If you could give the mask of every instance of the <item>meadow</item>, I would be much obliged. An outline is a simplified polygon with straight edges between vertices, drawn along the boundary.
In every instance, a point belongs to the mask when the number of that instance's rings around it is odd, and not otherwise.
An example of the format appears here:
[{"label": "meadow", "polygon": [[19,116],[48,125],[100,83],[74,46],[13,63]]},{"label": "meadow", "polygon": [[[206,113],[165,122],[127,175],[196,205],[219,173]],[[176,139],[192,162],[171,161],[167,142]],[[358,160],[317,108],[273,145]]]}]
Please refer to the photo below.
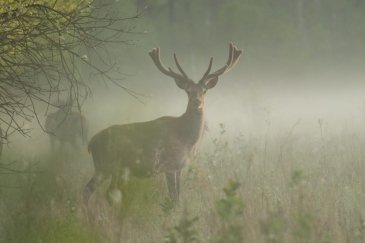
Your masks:
[{"label": "meadow", "polygon": [[163,175],[148,179],[129,178],[128,186],[123,195],[123,206],[119,209],[112,209],[102,197],[107,185],[103,185],[91,199],[87,207],[82,201],[82,190],[93,170],[90,158],[85,149],[76,150],[67,146],[52,153],[46,148],[36,156],[19,158],[19,153],[5,153],[1,171],[0,242],[45,242],[49,243],[76,242],[279,242],[365,242],[365,206],[364,152],[365,138],[363,129],[344,128],[333,132],[324,121],[318,120],[317,129],[310,132],[302,129],[299,121],[286,129],[276,130],[268,124],[262,136],[252,133],[233,134],[224,124],[219,124],[217,132],[208,131],[193,162],[184,169],[182,180],[182,191],[179,203],[174,206],[169,200]]}]

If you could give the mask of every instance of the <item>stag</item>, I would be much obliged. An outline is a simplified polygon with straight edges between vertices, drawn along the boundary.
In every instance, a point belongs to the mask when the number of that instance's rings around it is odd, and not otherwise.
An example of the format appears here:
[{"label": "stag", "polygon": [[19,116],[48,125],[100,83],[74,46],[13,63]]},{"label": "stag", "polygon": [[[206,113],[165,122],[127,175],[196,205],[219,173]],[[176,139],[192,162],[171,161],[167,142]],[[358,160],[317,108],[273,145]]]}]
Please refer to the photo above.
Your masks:
[{"label": "stag", "polygon": [[175,63],[180,73],[175,72],[170,68],[166,68],[160,59],[160,48],[154,48],[149,54],[159,71],[175,80],[176,85],[188,94],[188,103],[185,113],[178,117],[165,116],[151,121],[111,126],[94,135],[88,145],[88,151],[92,154],[95,172],[93,176],[86,186],[84,192],[84,199],[86,204],[90,196],[105,179],[111,177],[111,181],[107,191],[107,199],[111,205],[120,202],[122,194],[119,189],[123,182],[123,175],[128,174],[138,177],[147,177],[155,175],[161,172],[165,174],[169,195],[173,201],[177,201],[179,196],[181,171],[185,164],[191,160],[196,150],[197,144],[204,130],[204,103],[206,91],[216,86],[219,76],[233,68],[238,61],[242,51],[230,43],[229,48],[229,57],[226,65],[216,71],[211,73],[213,58],[210,59],[208,68],[198,83],[193,82],[183,70],[174,54]]},{"label": "stag", "polygon": [[79,146],[78,140],[81,140],[82,145],[86,145],[88,138],[88,129],[87,122],[84,116],[80,112],[72,111],[71,112],[71,108],[60,107],[56,112],[48,114],[45,123],[45,130],[49,135],[51,147],[53,150],[55,147],[55,143],[57,140],[60,144],[62,146],[67,143],[71,145],[73,148],[77,148]]}]

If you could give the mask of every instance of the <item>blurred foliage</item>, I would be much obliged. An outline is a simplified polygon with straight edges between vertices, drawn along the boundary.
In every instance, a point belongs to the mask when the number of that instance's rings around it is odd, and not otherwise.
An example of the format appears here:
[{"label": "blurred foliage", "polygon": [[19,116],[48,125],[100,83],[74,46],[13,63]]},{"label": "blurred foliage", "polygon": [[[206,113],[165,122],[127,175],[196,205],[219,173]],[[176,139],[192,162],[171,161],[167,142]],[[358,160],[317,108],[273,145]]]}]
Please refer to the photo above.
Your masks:
[{"label": "blurred foliage", "polygon": [[268,212],[268,215],[265,219],[260,222],[261,231],[262,233],[265,237],[265,241],[268,243],[277,243],[284,242],[283,237],[286,225],[285,224],[282,213],[280,210],[276,210],[278,211],[272,211]]},{"label": "blurred foliage", "polygon": [[[56,42],[60,40],[65,41],[65,38],[77,37],[76,36],[66,32],[66,27],[70,22],[72,17],[70,16],[90,12],[89,6],[93,0],[88,0],[76,1],[72,0],[50,1],[39,0],[31,1],[1,0],[0,3],[0,13],[1,33],[2,37],[0,62],[4,63],[4,59],[9,53],[9,57],[22,59],[26,58],[21,53],[23,49],[30,48],[36,48],[42,44],[47,44],[47,42]],[[48,35],[46,36],[42,35],[41,31]],[[65,36],[59,36],[60,32]],[[38,46],[34,45],[36,41]],[[22,68],[21,64],[18,68]],[[53,30],[52,32],[48,29]]]},{"label": "blurred foliage", "polygon": [[[358,67],[362,62],[365,55],[364,47],[365,39],[365,2],[357,0],[280,0],[276,1],[268,0],[232,0],[228,1],[214,0],[198,0],[194,1],[186,0],[136,0],[135,4],[144,13],[139,26],[149,36],[144,36],[143,45],[152,46],[156,45],[163,46],[165,51],[176,51],[183,55],[194,55],[197,60],[202,56],[206,59],[214,53],[215,55],[226,55],[226,44],[232,41],[245,50],[245,58],[241,61],[245,62],[245,67],[250,69],[258,66],[277,71],[282,70],[286,67],[295,67],[317,69],[325,65],[329,66],[339,64]],[[118,1],[119,9],[125,9],[124,1]],[[292,69],[294,74],[298,69]],[[146,41],[149,37],[151,41]]]},{"label": "blurred foliage", "polygon": [[167,230],[169,232],[168,233],[165,237],[165,242],[168,243],[187,243],[200,242],[198,239],[197,235],[197,231],[194,227],[197,221],[198,221],[198,217],[189,217],[189,216],[186,209],[185,209],[181,219],[180,220],[179,224]]},{"label": "blurred foliage", "polygon": [[290,185],[295,187],[296,186],[300,185],[300,183],[302,183],[305,179],[306,178],[303,171],[301,170],[296,170],[292,173],[291,178],[291,180]]},{"label": "blurred foliage", "polygon": [[[31,7],[31,6],[40,5],[46,6],[50,8],[52,8],[56,11],[65,12],[71,12],[81,7],[91,4],[94,0],[80,0],[82,1],[68,0],[53,1],[43,0],[35,0],[29,1],[22,0],[24,1],[12,0],[0,0],[0,12],[2,13],[17,12],[14,14],[20,14],[20,13],[28,11],[27,9]],[[36,12],[33,10],[29,10],[32,12],[29,12],[33,14]]]},{"label": "blurred foliage", "polygon": [[243,226],[240,221],[243,214],[243,203],[241,199],[237,194],[237,191],[240,185],[239,183],[233,180],[229,180],[226,186],[223,190],[225,194],[225,198],[221,199],[216,202],[216,210],[219,216],[221,222],[220,223],[221,227],[219,233],[215,242],[220,243],[238,243],[243,242]]},{"label": "blurred foliage", "polygon": [[130,32],[127,22],[138,17],[134,12],[126,18],[112,13],[110,6],[90,0],[60,0],[46,1],[42,0],[26,1],[1,1],[0,3],[0,70],[0,100],[1,126],[4,133],[1,137],[7,142],[9,135],[15,132],[27,136],[30,130],[25,128],[24,123],[29,123],[36,120],[41,126],[40,107],[57,106],[58,101],[68,98],[80,111],[82,104],[90,94],[90,77],[92,73],[100,79],[116,85],[131,95],[136,95],[121,84],[120,77],[110,77],[111,70],[118,72],[114,69],[115,61],[112,54],[104,52],[113,44],[126,45],[125,35]]},{"label": "blurred foliage", "polygon": [[[57,172],[64,170],[67,165],[66,160],[71,159],[76,159],[69,154],[63,151],[63,164],[57,162],[57,154],[46,158],[55,163],[47,165],[40,164],[36,166],[32,163],[26,163],[24,171],[39,170],[39,173],[20,173],[11,177],[2,178],[10,183],[19,185],[18,191],[14,192],[8,189],[5,199],[11,209],[7,223],[5,227],[6,231],[6,242],[47,242],[54,243],[77,242],[83,243],[90,242],[98,242],[98,232],[80,220],[77,204],[78,199],[74,187],[75,181],[67,183]],[[21,165],[13,164],[13,166],[23,166]]]}]

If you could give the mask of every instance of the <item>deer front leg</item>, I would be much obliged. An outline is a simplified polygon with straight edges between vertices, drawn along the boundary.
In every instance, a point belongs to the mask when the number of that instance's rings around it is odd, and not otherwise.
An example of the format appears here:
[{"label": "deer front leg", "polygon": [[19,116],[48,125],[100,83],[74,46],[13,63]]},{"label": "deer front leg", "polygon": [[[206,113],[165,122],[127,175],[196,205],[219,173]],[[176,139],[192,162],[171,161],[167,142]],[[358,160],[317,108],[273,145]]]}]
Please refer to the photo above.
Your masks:
[{"label": "deer front leg", "polygon": [[178,201],[179,197],[180,184],[180,180],[181,170],[177,170],[177,171],[170,172],[166,172],[166,180],[169,193],[170,197],[173,201]]}]

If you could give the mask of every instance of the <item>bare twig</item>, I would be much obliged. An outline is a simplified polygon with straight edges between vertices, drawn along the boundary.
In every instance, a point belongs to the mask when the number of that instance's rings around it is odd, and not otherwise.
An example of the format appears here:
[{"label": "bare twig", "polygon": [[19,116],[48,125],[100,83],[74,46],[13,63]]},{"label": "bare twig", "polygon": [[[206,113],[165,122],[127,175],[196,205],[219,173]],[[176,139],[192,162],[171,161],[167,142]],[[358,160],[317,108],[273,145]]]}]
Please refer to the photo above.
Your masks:
[{"label": "bare twig", "polygon": [[[49,106],[56,106],[54,100],[58,100],[62,97],[67,97],[75,101],[79,110],[85,99],[90,95],[89,80],[84,79],[85,69],[94,72],[121,88],[130,95],[138,99],[139,95],[126,87],[118,80],[111,77],[109,73],[115,66],[115,62],[101,60],[102,56],[99,52],[105,50],[106,45],[114,43],[126,44],[125,35],[132,32],[134,28],[126,27],[130,20],[138,19],[138,14],[123,18],[109,15],[108,6],[92,6],[86,1],[79,1],[79,5],[70,9],[60,8],[60,1],[50,1],[50,3],[43,3],[43,1],[31,1],[23,4],[22,8],[9,6],[5,8],[7,12],[0,12],[0,125],[3,131],[1,136],[2,140],[7,141],[9,135],[15,132],[25,136],[29,133],[26,124],[35,119],[42,128],[39,112],[36,108],[40,104],[46,104],[47,110]],[[97,62],[92,61],[94,56]]]}]

